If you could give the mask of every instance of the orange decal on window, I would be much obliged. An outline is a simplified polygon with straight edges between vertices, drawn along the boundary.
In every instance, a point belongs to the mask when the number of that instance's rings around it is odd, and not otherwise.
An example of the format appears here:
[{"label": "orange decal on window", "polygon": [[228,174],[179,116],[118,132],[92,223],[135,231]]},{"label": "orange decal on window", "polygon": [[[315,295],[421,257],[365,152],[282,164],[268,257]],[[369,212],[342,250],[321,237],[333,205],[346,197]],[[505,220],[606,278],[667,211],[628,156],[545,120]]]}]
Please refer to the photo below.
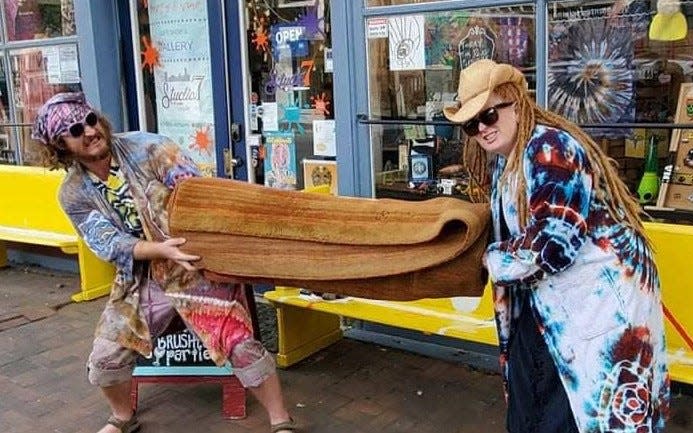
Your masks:
[{"label": "orange decal on window", "polygon": [[159,52],[157,48],[152,44],[146,36],[142,36],[142,42],[144,46],[144,51],[141,53],[143,57],[142,67],[143,69],[148,68],[153,73],[154,66],[160,66],[159,57]]},{"label": "orange decal on window", "polygon": [[263,26],[259,26],[255,31],[255,35],[252,40],[252,42],[255,46],[255,50],[258,52],[262,51],[267,52],[269,48],[269,38],[267,32]]},{"label": "orange decal on window", "polygon": [[197,152],[200,154],[206,153],[208,155],[212,155],[213,147],[213,141],[210,135],[210,126],[208,125],[203,128],[197,129],[191,137],[193,142],[189,145],[189,149]]},{"label": "orange decal on window", "polygon": [[[303,86],[308,87],[310,87],[311,75],[311,71],[313,70],[314,62],[313,60],[306,60],[301,62],[300,67],[301,71],[303,75]],[[303,69],[307,67],[307,70]]]},{"label": "orange decal on window", "polygon": [[311,96],[311,100],[313,103],[312,107],[324,115],[329,115],[330,113],[327,107],[331,102],[327,99],[327,95],[323,92],[320,96]]}]

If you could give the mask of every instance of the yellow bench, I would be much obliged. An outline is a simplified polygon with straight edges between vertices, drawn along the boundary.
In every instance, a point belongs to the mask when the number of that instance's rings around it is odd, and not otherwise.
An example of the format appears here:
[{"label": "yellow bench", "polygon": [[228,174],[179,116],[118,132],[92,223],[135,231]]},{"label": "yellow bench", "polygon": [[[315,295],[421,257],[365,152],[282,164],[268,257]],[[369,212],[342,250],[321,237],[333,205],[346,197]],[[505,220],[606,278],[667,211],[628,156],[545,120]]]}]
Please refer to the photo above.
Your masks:
[{"label": "yellow bench", "polygon": [[95,256],[77,234],[71,223],[60,207],[57,198],[58,190],[64,176],[63,172],[51,171],[38,167],[0,165],[0,267],[7,265],[7,254],[5,242],[25,243],[59,248],[67,254],[77,254],[78,259],[81,285],[80,290],[71,297],[76,302],[91,300],[109,293],[114,274],[113,266],[104,262]]},{"label": "yellow bench", "polygon": [[[471,342],[492,345],[498,344],[494,318],[491,289],[487,286],[482,297],[476,300],[467,298],[426,299],[409,302],[382,301],[356,298],[347,298],[330,301],[302,293],[296,288],[277,287],[272,291],[266,292],[264,296],[276,306],[278,323],[278,347],[277,364],[282,367],[289,366],[324,348],[342,338],[341,316],[431,334],[451,337]],[[690,276],[684,273],[693,255],[693,226],[647,223],[646,229],[654,245],[662,283],[666,320],[666,337],[672,380],[693,384],[693,306],[688,299]]]}]

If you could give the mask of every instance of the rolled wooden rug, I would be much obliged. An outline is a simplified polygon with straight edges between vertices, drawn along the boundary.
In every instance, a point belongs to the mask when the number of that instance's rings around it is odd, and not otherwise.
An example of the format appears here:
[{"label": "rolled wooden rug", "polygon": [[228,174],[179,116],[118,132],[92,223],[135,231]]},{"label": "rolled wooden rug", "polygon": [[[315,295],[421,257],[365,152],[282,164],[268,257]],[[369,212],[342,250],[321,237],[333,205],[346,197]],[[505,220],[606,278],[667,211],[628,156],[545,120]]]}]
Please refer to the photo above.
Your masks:
[{"label": "rolled wooden rug", "polygon": [[273,189],[249,183],[217,178],[193,178],[180,183],[168,200],[169,226],[172,236],[186,237],[185,252],[201,256],[198,267],[246,283],[271,283],[351,296],[390,300],[410,300],[436,297],[481,296],[488,276],[481,262],[486,245],[490,213],[487,205],[469,203],[453,198],[439,198],[416,202],[396,200],[343,197]]}]

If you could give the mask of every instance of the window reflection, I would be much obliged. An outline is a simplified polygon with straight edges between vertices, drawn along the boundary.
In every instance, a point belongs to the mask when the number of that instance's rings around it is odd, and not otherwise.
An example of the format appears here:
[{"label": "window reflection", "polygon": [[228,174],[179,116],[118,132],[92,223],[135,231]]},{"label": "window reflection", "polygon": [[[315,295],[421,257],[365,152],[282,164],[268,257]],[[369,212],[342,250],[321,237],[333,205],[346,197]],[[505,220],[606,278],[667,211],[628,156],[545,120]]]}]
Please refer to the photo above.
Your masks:
[{"label": "window reflection", "polygon": [[440,194],[463,195],[469,192],[462,173],[451,173],[441,180],[439,169],[458,163],[461,151],[462,133],[458,127],[423,122],[445,121],[442,112],[444,107],[456,104],[457,82],[460,70],[477,60],[485,58],[512,64],[525,73],[531,90],[535,88],[534,17],[534,5],[526,5],[372,18],[368,18],[365,24],[368,47],[369,115],[372,119],[403,121],[410,119],[420,123],[397,125],[373,125],[370,129],[373,152],[374,183],[376,196],[418,199]]},{"label": "window reflection", "polygon": [[[14,164],[17,162],[11,140],[12,128],[5,126],[0,126],[0,164]],[[7,75],[5,71],[4,65],[0,65],[0,124],[6,124],[10,122],[10,120]]]},{"label": "window reflection", "polygon": [[[578,123],[599,124],[610,127],[587,129],[609,155],[615,158],[619,164],[620,174],[634,193],[642,176],[646,150],[652,140],[656,144],[660,167],[665,165],[672,132],[664,129],[626,128],[617,126],[623,123],[681,123],[689,120],[677,117],[677,108],[681,103],[682,84],[693,82],[693,59],[691,47],[691,32],[677,40],[661,40],[651,26],[657,11],[656,3],[645,0],[620,1],[577,5],[573,2],[554,2],[549,4],[547,94],[549,108]],[[688,24],[693,24],[693,17],[687,8],[683,8]]]},{"label": "window reflection", "polygon": [[29,163],[35,162],[35,148],[36,144],[30,137],[30,125],[36,117],[39,108],[52,96],[61,92],[81,90],[80,78],[76,44],[64,44],[37,48],[18,49],[10,51],[10,60],[13,86],[14,90],[14,117],[18,125],[17,130],[19,141],[22,145],[22,160]]},{"label": "window reflection", "polygon": [[41,39],[63,36],[75,35],[74,6],[73,0],[4,0],[4,4],[7,38],[10,41]]},{"label": "window reflection", "polygon": [[248,27],[247,32],[250,85],[248,140],[251,164],[250,176],[255,182],[282,189],[301,189],[328,184],[334,194],[337,189],[336,150],[334,130],[333,71],[329,0],[299,1],[274,1],[264,2],[246,1]]}]

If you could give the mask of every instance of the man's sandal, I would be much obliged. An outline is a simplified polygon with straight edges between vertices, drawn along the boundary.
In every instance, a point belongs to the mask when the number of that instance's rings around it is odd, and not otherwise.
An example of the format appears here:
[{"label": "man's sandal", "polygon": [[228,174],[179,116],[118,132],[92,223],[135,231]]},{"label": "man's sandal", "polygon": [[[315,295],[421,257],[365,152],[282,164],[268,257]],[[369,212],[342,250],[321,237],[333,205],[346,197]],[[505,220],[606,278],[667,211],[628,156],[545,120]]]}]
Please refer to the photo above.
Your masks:
[{"label": "man's sandal", "polygon": [[276,424],[271,425],[271,433],[277,433],[283,431],[289,431],[294,432],[298,431],[298,426],[296,422],[292,417],[287,421]]},{"label": "man's sandal", "polygon": [[134,413],[133,416],[128,420],[122,420],[112,415],[108,419],[107,423],[119,429],[120,433],[135,433],[139,431],[141,426]]}]

